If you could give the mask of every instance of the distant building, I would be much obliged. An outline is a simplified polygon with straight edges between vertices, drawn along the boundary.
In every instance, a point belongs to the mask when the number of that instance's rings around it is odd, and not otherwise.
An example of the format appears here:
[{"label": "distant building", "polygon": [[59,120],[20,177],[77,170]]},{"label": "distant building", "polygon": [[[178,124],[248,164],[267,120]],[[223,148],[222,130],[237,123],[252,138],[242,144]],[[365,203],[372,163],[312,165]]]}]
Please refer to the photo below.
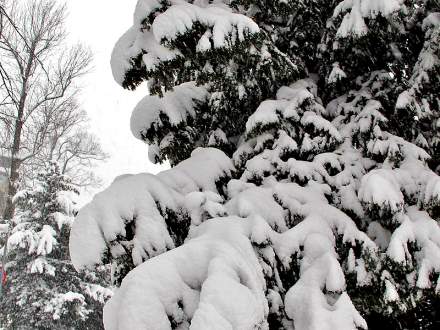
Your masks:
[{"label": "distant building", "polygon": [[4,209],[6,205],[7,192],[8,188],[8,175],[6,170],[10,167],[11,160],[9,157],[3,156],[0,155],[0,217],[3,213]]}]

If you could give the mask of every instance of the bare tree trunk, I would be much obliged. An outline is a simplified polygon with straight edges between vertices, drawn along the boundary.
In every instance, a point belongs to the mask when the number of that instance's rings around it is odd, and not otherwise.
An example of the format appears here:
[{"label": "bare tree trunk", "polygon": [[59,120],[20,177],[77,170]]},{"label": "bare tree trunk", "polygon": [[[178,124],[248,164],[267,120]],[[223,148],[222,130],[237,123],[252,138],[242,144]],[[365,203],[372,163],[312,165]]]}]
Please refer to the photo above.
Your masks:
[{"label": "bare tree trunk", "polygon": [[20,149],[21,132],[23,124],[21,120],[17,118],[16,123],[12,153],[10,171],[10,175],[9,179],[6,206],[3,216],[4,220],[8,221],[12,219],[14,215],[15,211],[15,206],[13,202],[13,198],[17,191],[17,186],[19,177],[19,173],[20,161],[17,156]]},{"label": "bare tree trunk", "polygon": [[[21,143],[21,135],[23,127],[23,119],[27,93],[27,84],[33,60],[33,54],[31,54],[28,61],[25,74],[23,78],[22,88],[15,125],[14,137],[11,156],[10,174],[9,179],[7,196],[6,207],[4,211],[3,220],[9,224],[10,220],[14,217],[15,211],[15,206],[13,199],[17,191],[17,187],[19,176],[20,161],[18,157]],[[6,266],[8,243],[10,233],[10,229],[8,229],[7,237],[5,242],[3,254],[1,262],[0,281],[0,299],[3,294],[3,276]]]},{"label": "bare tree trunk", "polygon": [[15,211],[15,206],[13,202],[13,198],[17,192],[20,164],[20,159],[18,158],[21,145],[21,140],[23,125],[23,119],[27,96],[28,82],[34,60],[33,47],[32,45],[32,50],[29,57],[24,74],[21,88],[21,93],[17,111],[17,116],[15,122],[14,138],[12,147],[11,158],[10,173],[8,187],[6,206],[3,217],[4,220],[8,221],[13,218]]}]

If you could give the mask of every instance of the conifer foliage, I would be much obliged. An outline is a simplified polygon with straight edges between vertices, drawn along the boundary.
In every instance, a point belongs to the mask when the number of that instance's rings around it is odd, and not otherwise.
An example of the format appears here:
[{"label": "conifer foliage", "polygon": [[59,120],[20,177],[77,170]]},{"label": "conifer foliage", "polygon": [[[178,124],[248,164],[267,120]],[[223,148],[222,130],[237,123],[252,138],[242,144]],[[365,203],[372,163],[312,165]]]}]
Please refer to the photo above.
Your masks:
[{"label": "conifer foliage", "polygon": [[55,162],[50,162],[44,172],[38,174],[38,179],[34,189],[19,192],[15,197],[18,208],[9,242],[9,262],[7,266],[8,278],[1,302],[1,324],[4,329],[102,329],[102,308],[104,301],[110,297],[111,291],[100,285],[105,283],[102,272],[89,272],[79,275],[73,267],[69,259],[68,242],[69,234],[76,210],[73,198],[77,193],[76,188],[71,184],[70,179],[61,173],[59,167]]},{"label": "conifer foliage", "polygon": [[151,161],[171,160],[172,168],[155,176],[144,174],[119,178],[80,212],[71,233],[71,259],[78,270],[113,262],[115,284],[121,287],[103,310],[106,329],[321,329],[437,329],[440,325],[440,227],[439,126],[440,8],[436,0],[294,0],[174,1],[138,0],[133,27],[117,42],[111,63],[117,81],[127,89],[147,80],[152,94],[145,97],[132,113],[132,134],[149,143]]}]

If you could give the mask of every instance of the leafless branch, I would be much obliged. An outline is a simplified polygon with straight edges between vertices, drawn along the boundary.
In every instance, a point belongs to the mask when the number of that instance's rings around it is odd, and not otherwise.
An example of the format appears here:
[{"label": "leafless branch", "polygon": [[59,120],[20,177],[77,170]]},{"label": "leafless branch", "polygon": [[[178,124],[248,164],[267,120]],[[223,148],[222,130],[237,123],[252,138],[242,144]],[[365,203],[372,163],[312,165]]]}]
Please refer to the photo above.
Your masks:
[{"label": "leafless branch", "polygon": [[14,209],[12,198],[16,191],[19,183],[31,181],[34,170],[50,159],[59,159],[65,172],[72,171],[77,177],[78,171],[72,169],[77,165],[90,167],[94,161],[103,160],[106,156],[93,136],[83,130],[88,119],[77,103],[78,87],[73,82],[88,72],[92,58],[90,50],[80,44],[69,47],[65,46],[66,37],[65,26],[66,7],[53,0],[17,1],[0,1],[0,101],[0,152],[5,152],[11,156],[8,205],[4,215],[4,219],[11,219]]}]

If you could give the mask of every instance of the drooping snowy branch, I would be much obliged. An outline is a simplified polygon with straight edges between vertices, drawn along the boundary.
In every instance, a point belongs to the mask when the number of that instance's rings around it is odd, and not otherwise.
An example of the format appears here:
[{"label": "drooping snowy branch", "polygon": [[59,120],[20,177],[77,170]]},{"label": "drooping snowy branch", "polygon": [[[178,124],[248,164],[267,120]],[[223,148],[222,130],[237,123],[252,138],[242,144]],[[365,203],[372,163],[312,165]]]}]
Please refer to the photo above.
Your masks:
[{"label": "drooping snowy branch", "polygon": [[116,267],[123,267],[115,269],[116,282],[120,281],[126,273],[146,260],[163,253],[183,243],[191,224],[191,216],[197,224],[202,214],[212,212],[212,216],[221,211],[221,207],[213,207],[223,200],[218,194],[216,183],[224,177],[230,176],[234,169],[232,163],[221,151],[214,149],[196,149],[190,158],[172,169],[162,172],[156,176],[148,174],[141,174],[118,178],[108,189],[95,196],[94,200],[80,211],[74,223],[71,234],[70,252],[73,264],[79,269],[114,260]]}]

